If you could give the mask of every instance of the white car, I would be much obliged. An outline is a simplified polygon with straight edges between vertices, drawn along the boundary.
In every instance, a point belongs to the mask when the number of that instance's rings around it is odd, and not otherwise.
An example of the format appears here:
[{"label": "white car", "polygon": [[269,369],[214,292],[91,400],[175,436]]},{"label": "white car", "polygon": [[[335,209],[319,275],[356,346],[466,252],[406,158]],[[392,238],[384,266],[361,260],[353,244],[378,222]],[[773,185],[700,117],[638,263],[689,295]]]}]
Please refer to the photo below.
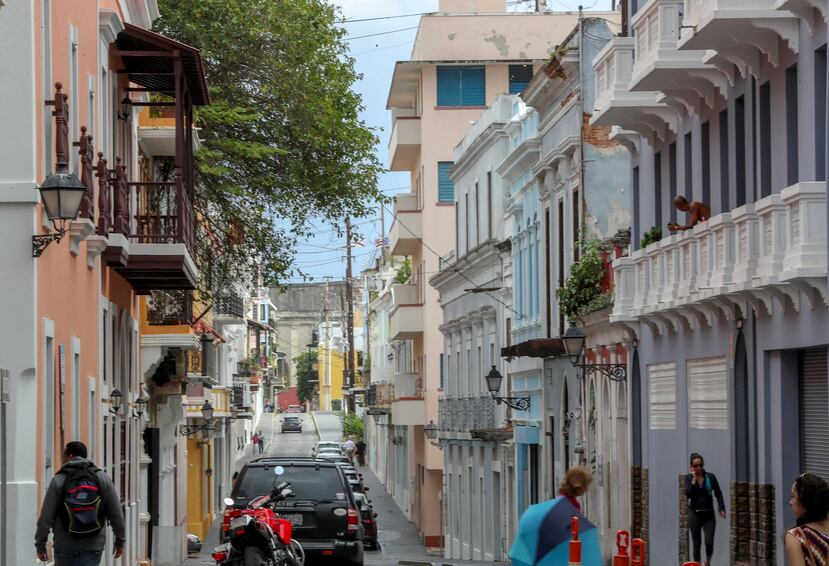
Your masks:
[{"label": "white car", "polygon": [[315,455],[323,453],[332,453],[341,454],[341,449],[339,442],[329,441],[321,441],[316,444],[312,449],[312,455]]}]

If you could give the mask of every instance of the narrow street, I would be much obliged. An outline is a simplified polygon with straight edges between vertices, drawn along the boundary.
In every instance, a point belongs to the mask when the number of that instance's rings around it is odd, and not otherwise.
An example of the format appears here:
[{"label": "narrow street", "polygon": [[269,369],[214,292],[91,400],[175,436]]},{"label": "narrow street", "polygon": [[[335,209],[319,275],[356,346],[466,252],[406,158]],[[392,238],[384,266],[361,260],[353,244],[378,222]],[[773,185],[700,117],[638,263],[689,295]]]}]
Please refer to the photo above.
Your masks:
[{"label": "narrow street", "polygon": [[[363,467],[364,482],[369,491],[372,504],[377,514],[379,529],[380,551],[365,551],[365,564],[374,566],[421,565],[498,565],[504,563],[461,561],[444,561],[440,556],[430,556],[426,552],[416,528],[405,516],[368,467]],[[301,434],[280,432],[281,415],[264,413],[257,429],[262,431],[266,440],[264,455],[283,456],[308,456],[317,439],[339,441],[342,437],[342,429],[339,416],[332,412],[315,412],[313,417],[309,414],[303,414],[303,430]],[[218,541],[218,520],[204,544],[201,554],[190,556],[185,562],[185,566],[211,566],[215,564],[209,555]],[[257,457],[249,446],[244,457],[237,464],[238,470],[248,461]]]}]

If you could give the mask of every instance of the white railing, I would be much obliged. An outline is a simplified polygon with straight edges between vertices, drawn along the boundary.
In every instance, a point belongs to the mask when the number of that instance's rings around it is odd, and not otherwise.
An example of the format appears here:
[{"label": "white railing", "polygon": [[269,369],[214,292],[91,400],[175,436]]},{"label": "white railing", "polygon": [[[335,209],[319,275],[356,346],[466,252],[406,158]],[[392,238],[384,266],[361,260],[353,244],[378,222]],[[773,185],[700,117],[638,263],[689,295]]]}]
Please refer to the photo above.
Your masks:
[{"label": "white railing", "polygon": [[690,230],[673,235],[614,262],[616,284],[613,320],[628,320],[727,294],[755,290],[810,278],[825,278],[827,273],[826,203],[826,184],[822,182],[806,182],[793,185],[776,194],[716,216]]},{"label": "white railing", "polygon": [[595,105],[597,109],[606,109],[611,103],[614,98],[618,98],[618,93],[627,93],[632,74],[634,58],[635,42],[634,37],[614,37],[595,58],[593,64],[596,81],[596,96]]},{"label": "white railing", "polygon": [[462,432],[468,432],[472,430],[496,428],[497,424],[496,403],[490,396],[481,396],[479,397],[451,398],[443,398],[438,401],[439,406],[438,425],[440,430]]},{"label": "white railing", "polygon": [[675,48],[680,35],[684,0],[650,0],[639,9],[632,19],[632,25],[636,42],[636,64],[639,65],[656,57],[659,50],[667,48]]}]

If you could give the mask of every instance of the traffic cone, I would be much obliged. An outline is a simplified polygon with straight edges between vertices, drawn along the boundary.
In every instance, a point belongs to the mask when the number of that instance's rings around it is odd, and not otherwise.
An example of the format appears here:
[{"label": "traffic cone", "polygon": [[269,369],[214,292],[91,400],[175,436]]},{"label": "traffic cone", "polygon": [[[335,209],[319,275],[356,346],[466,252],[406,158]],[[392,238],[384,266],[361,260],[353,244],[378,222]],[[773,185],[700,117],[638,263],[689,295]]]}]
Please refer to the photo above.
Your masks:
[{"label": "traffic cone", "polygon": [[645,542],[640,538],[636,538],[631,541],[631,566],[645,566]]},{"label": "traffic cone", "polygon": [[619,530],[616,537],[617,551],[613,558],[613,566],[630,566],[631,562],[631,558],[628,552],[630,533],[625,530]]},{"label": "traffic cone", "polygon": [[581,566],[582,561],[581,542],[579,539],[579,521],[578,517],[574,516],[571,519],[571,540],[569,544],[569,559],[568,566]]}]

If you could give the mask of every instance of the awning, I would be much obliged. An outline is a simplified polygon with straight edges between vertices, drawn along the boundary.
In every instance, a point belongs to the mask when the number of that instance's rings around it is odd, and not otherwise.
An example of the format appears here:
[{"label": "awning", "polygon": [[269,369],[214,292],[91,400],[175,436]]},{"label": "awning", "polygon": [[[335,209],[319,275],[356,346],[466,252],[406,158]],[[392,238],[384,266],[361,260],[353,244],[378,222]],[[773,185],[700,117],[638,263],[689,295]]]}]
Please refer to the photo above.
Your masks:
[{"label": "awning", "polygon": [[226,339],[217,331],[211,326],[202,320],[200,320],[193,324],[192,327],[196,333],[207,334],[211,334],[214,338],[218,339],[222,343],[226,343]]},{"label": "awning", "polygon": [[210,98],[204,73],[202,58],[198,49],[145,29],[126,23],[116,39],[117,49],[116,54],[122,58],[125,68],[124,72],[132,83],[138,84],[152,92],[164,93],[173,97],[176,93],[176,77],[174,61],[176,54],[181,58],[181,71],[193,104],[201,106],[210,104]]},{"label": "awning", "polygon": [[563,342],[562,338],[548,338],[544,339],[533,339],[510,346],[501,349],[501,357],[507,358],[508,361],[515,357],[527,357],[542,358],[557,357],[565,354]]}]

